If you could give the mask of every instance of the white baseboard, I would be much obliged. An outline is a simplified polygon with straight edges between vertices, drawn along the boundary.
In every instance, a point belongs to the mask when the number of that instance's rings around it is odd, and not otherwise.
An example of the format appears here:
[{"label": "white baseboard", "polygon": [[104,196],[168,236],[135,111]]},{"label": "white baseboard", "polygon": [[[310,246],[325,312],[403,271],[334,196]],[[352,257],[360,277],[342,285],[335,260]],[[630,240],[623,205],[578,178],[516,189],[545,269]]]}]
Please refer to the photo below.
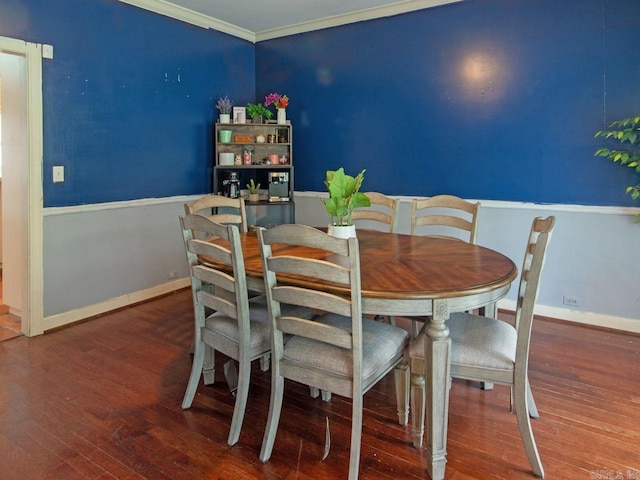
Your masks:
[{"label": "white baseboard", "polygon": [[71,324],[98,315],[144,301],[190,286],[190,282],[189,278],[179,279],[147,289],[135,292],[92,305],[50,316],[44,318],[44,331]]},{"label": "white baseboard", "polygon": [[[583,312],[567,309],[540,305],[536,305],[534,313],[540,316],[582,324],[595,326],[636,333],[640,333],[640,322],[636,319],[627,318],[589,312]],[[512,300],[501,300],[498,304],[498,308],[511,311],[516,311],[516,302]]]}]

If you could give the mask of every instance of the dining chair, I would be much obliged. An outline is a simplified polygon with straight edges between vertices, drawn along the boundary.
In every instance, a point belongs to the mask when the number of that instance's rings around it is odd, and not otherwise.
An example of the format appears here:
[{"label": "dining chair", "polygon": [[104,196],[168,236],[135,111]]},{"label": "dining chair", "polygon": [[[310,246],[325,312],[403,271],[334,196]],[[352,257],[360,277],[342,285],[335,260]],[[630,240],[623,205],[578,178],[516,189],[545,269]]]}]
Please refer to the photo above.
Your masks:
[{"label": "dining chair", "polygon": [[[534,309],[547,248],[555,222],[555,217],[551,216],[544,219],[538,217],[533,220],[522,267],[514,325],[497,319],[466,313],[455,313],[445,322],[449,329],[451,341],[451,356],[450,371],[451,377],[507,385],[511,387],[520,434],[534,474],[541,478],[545,476],[531,427],[530,416],[537,418],[538,414],[528,380],[528,364]],[[416,426],[424,423],[425,396],[424,385],[412,384],[411,400],[412,421]],[[412,372],[424,369],[425,357],[421,342],[414,342],[410,352]]]},{"label": "dining chair", "polygon": [[[190,273],[194,311],[194,354],[191,372],[182,404],[183,410],[191,407],[201,375],[206,386],[214,383],[215,369],[214,357],[217,350],[238,363],[238,380],[235,404],[228,440],[229,446],[237,443],[242,426],[249,390],[251,362],[259,358],[262,371],[268,371],[271,341],[268,310],[265,296],[249,299],[244,263],[237,225],[222,225],[201,214],[190,214],[180,218]],[[316,314],[309,309],[286,305],[282,310],[306,318],[313,318]],[[216,238],[215,243],[204,239]]]},{"label": "dining chair", "polygon": [[398,220],[397,216],[398,204],[397,200],[377,192],[367,192],[365,193],[370,200],[370,207],[360,208],[354,209],[352,213],[352,221],[357,225],[366,225],[367,228],[373,228],[377,230],[394,233],[396,232]]},{"label": "dining chair", "polygon": [[220,195],[208,194],[192,202],[185,204],[185,212],[187,215],[197,213],[203,214],[218,223],[225,224],[233,224],[237,225],[240,232],[247,232],[248,230],[246,210],[245,203],[243,198],[230,198]]},{"label": "dining chair", "polygon": [[478,211],[480,206],[479,202],[473,203],[452,195],[438,195],[425,199],[413,199],[411,213],[411,235],[430,235],[460,239],[474,244],[476,239],[476,230]]},{"label": "dining chair", "polygon": [[[272,330],[272,374],[271,397],[267,424],[259,459],[265,463],[271,458],[282,407],[285,378],[352,399],[352,421],[349,472],[349,480],[358,478],[363,410],[363,395],[389,372],[394,369],[399,424],[407,425],[408,415],[409,372],[407,366],[408,334],[405,330],[385,323],[362,318],[359,247],[357,238],[337,239],[313,227],[293,224],[258,230]],[[318,308],[324,312],[313,321],[283,314],[282,303]],[[303,286],[291,286],[281,279],[288,275],[302,275],[310,280]],[[339,285],[338,292],[327,291],[327,283]],[[291,336],[285,343],[284,336]]]}]

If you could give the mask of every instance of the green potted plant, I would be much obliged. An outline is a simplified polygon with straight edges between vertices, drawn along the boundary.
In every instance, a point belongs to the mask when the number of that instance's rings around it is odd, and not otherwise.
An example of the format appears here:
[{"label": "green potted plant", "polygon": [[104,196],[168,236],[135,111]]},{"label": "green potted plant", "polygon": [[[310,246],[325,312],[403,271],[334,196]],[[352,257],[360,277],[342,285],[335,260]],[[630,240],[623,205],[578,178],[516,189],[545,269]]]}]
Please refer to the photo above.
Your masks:
[{"label": "green potted plant", "polygon": [[[615,121],[609,126],[610,130],[603,130],[596,132],[595,137],[601,137],[616,140],[624,147],[620,149],[610,149],[603,147],[596,150],[595,156],[604,157],[619,165],[634,169],[637,174],[640,175],[640,116]],[[628,186],[626,191],[635,200],[640,199],[640,182],[639,184]],[[640,224],[640,218],[636,221]]]},{"label": "green potted plant", "polygon": [[345,174],[344,169],[342,167],[334,171],[330,170],[326,172],[325,185],[329,194],[328,198],[322,200],[330,219],[329,229],[328,233],[337,237],[346,238],[351,236],[355,236],[355,226],[353,225],[351,216],[354,209],[357,208],[370,206],[370,199],[363,193],[359,191],[363,183],[365,170],[363,170],[355,177]]},{"label": "green potted plant", "polygon": [[248,114],[252,120],[252,123],[263,123],[263,119],[269,120],[273,114],[270,110],[260,103],[254,104],[249,103],[246,108]]},{"label": "green potted plant", "polygon": [[249,191],[249,201],[251,202],[255,202],[259,201],[259,197],[260,183],[255,183],[253,179],[251,179],[249,184],[246,185]]}]

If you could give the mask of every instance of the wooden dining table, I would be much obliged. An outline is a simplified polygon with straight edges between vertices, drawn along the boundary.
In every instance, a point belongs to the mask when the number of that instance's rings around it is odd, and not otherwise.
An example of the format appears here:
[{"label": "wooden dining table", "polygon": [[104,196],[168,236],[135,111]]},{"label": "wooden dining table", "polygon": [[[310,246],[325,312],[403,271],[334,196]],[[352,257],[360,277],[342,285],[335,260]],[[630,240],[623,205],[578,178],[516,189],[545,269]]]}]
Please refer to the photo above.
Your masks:
[{"label": "wooden dining table", "polygon": [[[426,453],[428,460],[428,472],[433,480],[443,480],[445,471],[449,394],[450,337],[446,322],[451,313],[485,307],[485,315],[496,317],[496,301],[506,296],[518,272],[514,263],[507,257],[493,250],[454,239],[386,233],[371,230],[359,229],[356,234],[359,241],[363,313],[374,315],[421,317],[427,322],[420,334],[412,341],[420,343],[419,348],[424,348],[425,360],[417,370],[411,372],[412,386],[426,386]],[[241,234],[248,286],[251,290],[264,291],[262,265],[256,232]],[[294,255],[321,257],[318,251],[301,247],[288,247]],[[422,444],[424,426],[413,424],[412,431],[414,447]],[[304,284],[304,278],[284,278],[287,283]],[[343,286],[327,284],[327,290],[340,292]]]}]

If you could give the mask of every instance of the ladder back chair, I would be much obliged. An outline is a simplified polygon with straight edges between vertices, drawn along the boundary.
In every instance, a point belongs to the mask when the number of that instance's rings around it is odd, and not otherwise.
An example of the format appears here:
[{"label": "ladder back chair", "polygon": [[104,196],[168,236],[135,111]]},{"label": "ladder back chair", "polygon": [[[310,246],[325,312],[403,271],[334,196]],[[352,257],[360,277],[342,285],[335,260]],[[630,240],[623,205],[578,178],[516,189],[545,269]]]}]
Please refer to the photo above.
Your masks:
[{"label": "ladder back chair", "polygon": [[472,203],[458,197],[450,195],[439,195],[424,199],[413,199],[411,214],[411,235],[432,235],[460,239],[474,244],[476,239],[476,232],[477,218],[480,202]]},{"label": "ladder back chair", "polygon": [[197,213],[202,214],[220,224],[234,224],[238,226],[239,231],[244,233],[248,231],[247,218],[244,198],[230,198],[220,195],[208,194],[190,203],[185,203],[185,212],[187,215]]},{"label": "ladder back chair", "polygon": [[387,232],[395,233],[397,226],[398,220],[397,216],[398,204],[397,200],[380,193],[374,192],[365,193],[370,200],[370,207],[360,208],[354,209],[352,213],[352,220],[356,225],[360,225]]},{"label": "ladder back chair", "polygon": [[[260,456],[262,462],[268,461],[272,453],[282,407],[285,378],[352,399],[352,421],[349,472],[349,480],[358,478],[363,410],[363,395],[389,372],[394,369],[395,376],[398,417],[401,425],[406,425],[408,417],[409,372],[407,368],[408,334],[405,330],[385,323],[362,318],[359,251],[357,238],[341,239],[332,237],[317,229],[302,225],[281,225],[268,230],[258,229],[272,331],[272,378],[270,408]],[[281,308],[283,302],[305,307],[315,307],[324,312],[313,321],[284,314]],[[295,286],[277,281],[283,275],[304,276],[304,281]],[[327,291],[327,284],[340,284],[341,296]],[[281,250],[282,245],[295,247]],[[290,336],[285,344],[285,336]]]},{"label": "ladder back chair", "polygon": [[[547,248],[556,218],[552,216],[544,219],[538,217],[533,220],[523,262],[514,325],[500,320],[467,313],[454,313],[446,323],[450,331],[451,345],[450,375],[457,378],[508,385],[512,390],[519,430],[529,462],[535,475],[544,478],[544,472],[531,427],[530,416],[537,418],[538,414],[528,380],[528,364],[532,326],[534,318],[534,309]],[[412,420],[415,425],[424,425],[424,386],[412,385]],[[423,368],[425,353],[419,349],[417,345],[411,349],[411,370]]]},{"label": "ladder back chair", "polygon": [[[260,359],[262,371],[268,370],[271,339],[267,305],[265,296],[248,299],[247,284],[238,228],[234,225],[222,225],[200,214],[191,214],[180,218],[190,273],[194,313],[194,354],[191,372],[182,404],[183,410],[191,407],[201,375],[206,386],[214,383],[215,369],[214,357],[217,350],[238,363],[238,383],[235,403],[228,441],[228,445],[234,445],[238,440],[241,429],[248,396],[252,360]],[[286,311],[292,311],[298,315],[312,319],[315,315],[311,310],[287,307]],[[216,244],[201,238],[216,238]]]}]

